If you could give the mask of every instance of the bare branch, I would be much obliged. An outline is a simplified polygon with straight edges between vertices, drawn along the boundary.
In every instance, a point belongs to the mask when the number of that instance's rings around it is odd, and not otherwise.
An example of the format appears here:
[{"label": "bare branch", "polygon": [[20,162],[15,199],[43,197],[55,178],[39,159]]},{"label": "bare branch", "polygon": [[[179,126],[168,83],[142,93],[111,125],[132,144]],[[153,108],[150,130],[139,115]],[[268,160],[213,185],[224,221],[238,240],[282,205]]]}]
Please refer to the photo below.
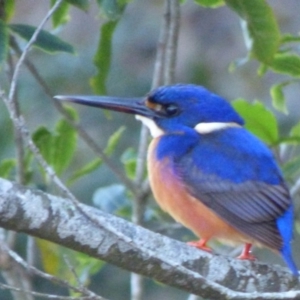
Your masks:
[{"label": "bare branch", "polygon": [[174,81],[175,70],[177,54],[177,48],[179,32],[180,9],[179,0],[168,0],[169,6],[169,25],[167,29],[167,35],[166,48],[165,61],[164,76],[164,80],[163,84],[167,85],[173,83]]},{"label": "bare branch", "polygon": [[[54,94],[49,87],[46,82],[42,77],[33,63],[27,58],[24,61],[24,63],[28,69],[31,74],[40,85],[46,95],[49,97],[57,111],[61,113],[66,119],[76,130],[83,141],[91,148],[95,155],[102,159],[105,164],[109,167],[116,176],[132,193],[136,194],[136,186],[118,169],[110,158],[106,155],[104,151],[92,138],[84,129],[81,125],[75,122],[70,116],[67,111],[59,101],[53,98]],[[22,52],[20,48],[14,38],[11,38],[11,45],[17,54],[17,55],[21,56]]]},{"label": "bare branch", "polygon": [[16,88],[18,76],[19,76],[20,69],[31,47],[36,40],[38,35],[48,20],[56,10],[59,6],[63,0],[57,0],[53,6],[48,12],[47,14],[36,29],[34,33],[26,45],[15,67],[14,72],[12,78],[11,85],[9,93],[8,100],[11,102],[14,96]]},{"label": "bare branch", "polygon": [[[152,84],[152,89],[156,88],[160,85],[168,84],[173,80],[176,61],[177,44],[179,27],[179,0],[165,0],[164,16],[162,25],[160,31],[160,35],[158,45]],[[138,151],[136,174],[135,175],[135,181],[136,185],[141,187],[141,192],[136,195],[133,202],[133,206],[132,221],[136,224],[141,225],[143,221],[146,204],[148,193],[150,190],[149,185],[147,180],[143,183],[144,178],[148,144],[149,136],[149,131],[144,124],[141,126],[140,139]],[[141,300],[143,293],[143,280],[141,276],[134,273],[131,276],[131,300]]]},{"label": "bare branch", "polygon": [[15,252],[7,248],[6,247],[6,251],[11,258],[19,265],[23,267],[26,271],[30,273],[50,281],[63,287],[70,289],[87,297],[91,297],[88,299],[103,300],[105,299],[95,294],[81,285],[79,286],[74,286],[69,283],[68,282],[50,274],[45,273],[30,265],[24,260]]},{"label": "bare branch", "polygon": [[1,283],[0,284],[0,289],[7,289],[16,292],[21,293],[25,293],[32,296],[37,296],[41,298],[56,300],[94,300],[99,299],[106,300],[103,298],[97,298],[89,296],[79,297],[64,296],[49,294],[47,292],[47,294],[31,291],[24,291],[23,289]]},{"label": "bare branch", "polygon": [[152,278],[160,282],[180,288],[196,295],[213,299],[293,299],[300,296],[299,283],[285,268],[246,261],[241,261],[222,256],[212,255],[193,248],[182,243],[160,235],[116,217],[90,207],[80,204],[80,209],[72,204],[69,199],[60,198],[37,191],[32,190],[0,178],[0,226],[9,229],[27,233],[59,244],[114,264],[120,267]]}]

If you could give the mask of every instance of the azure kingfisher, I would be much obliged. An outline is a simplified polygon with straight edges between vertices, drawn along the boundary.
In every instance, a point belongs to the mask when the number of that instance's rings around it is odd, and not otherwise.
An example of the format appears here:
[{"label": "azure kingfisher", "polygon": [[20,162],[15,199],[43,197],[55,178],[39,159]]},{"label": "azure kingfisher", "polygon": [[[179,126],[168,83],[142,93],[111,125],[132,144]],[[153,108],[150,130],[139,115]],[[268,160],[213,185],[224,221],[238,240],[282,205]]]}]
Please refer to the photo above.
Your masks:
[{"label": "azure kingfisher", "polygon": [[244,121],[228,102],[219,96],[200,86],[189,84],[177,84],[156,88],[144,98],[135,98],[127,99],[115,97],[72,95],[68,96],[56,96],[57,99],[136,115],[137,119],[141,121],[148,127],[153,138],[149,146],[147,160],[150,184],[155,198],[162,209],[167,212],[176,220],[193,231],[201,240],[189,244],[207,251],[212,251],[206,244],[211,238],[232,244],[245,243],[244,249],[238,258],[254,260],[250,252],[252,245],[265,246],[280,253],[293,274],[297,277],[298,271],[292,257],[291,244],[293,233],[293,206],[291,196],[272,153],[267,146],[243,127]]}]

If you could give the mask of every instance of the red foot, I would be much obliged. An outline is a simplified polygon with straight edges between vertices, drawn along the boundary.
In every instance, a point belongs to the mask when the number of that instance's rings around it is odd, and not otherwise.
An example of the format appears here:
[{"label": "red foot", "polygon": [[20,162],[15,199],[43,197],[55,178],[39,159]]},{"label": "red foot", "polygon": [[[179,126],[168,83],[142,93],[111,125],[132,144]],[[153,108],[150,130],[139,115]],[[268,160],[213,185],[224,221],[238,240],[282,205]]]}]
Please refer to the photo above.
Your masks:
[{"label": "red foot", "polygon": [[237,258],[238,259],[244,260],[248,260],[255,261],[256,259],[256,257],[250,254],[250,249],[251,251],[252,244],[246,243],[242,252]]},{"label": "red foot", "polygon": [[206,246],[206,244],[208,240],[204,239],[200,239],[202,240],[189,242],[187,244],[191,246],[195,247],[204,251],[209,252],[210,252],[211,254],[212,250],[210,247]]}]

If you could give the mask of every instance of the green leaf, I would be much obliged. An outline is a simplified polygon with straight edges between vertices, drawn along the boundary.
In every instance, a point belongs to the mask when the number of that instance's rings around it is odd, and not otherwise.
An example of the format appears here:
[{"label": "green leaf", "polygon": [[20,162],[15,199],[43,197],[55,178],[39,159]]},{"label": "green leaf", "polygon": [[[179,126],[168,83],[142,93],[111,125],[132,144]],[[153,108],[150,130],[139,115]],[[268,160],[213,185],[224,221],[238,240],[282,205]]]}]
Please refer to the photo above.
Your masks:
[{"label": "green leaf", "polygon": [[[33,45],[44,51],[50,53],[61,52],[65,52],[73,54],[75,53],[74,47],[57,37],[44,30],[41,30],[38,35],[36,40]],[[28,41],[30,40],[36,29],[37,28],[29,25],[17,24],[10,24],[9,27],[12,31],[16,33],[24,39]]]},{"label": "green leaf", "polygon": [[244,118],[245,122],[245,127],[254,134],[264,141],[267,145],[275,145],[278,141],[278,126],[277,121],[273,113],[266,108],[260,101],[256,101],[252,104],[242,99],[236,99],[232,104],[236,111]]},{"label": "green leaf", "polygon": [[215,8],[224,5],[224,0],[194,0],[195,3],[205,7]]},{"label": "green leaf", "polygon": [[15,0],[5,0],[1,2],[0,7],[0,19],[1,19],[7,23],[10,21],[13,16],[15,12]]},{"label": "green leaf", "polygon": [[2,64],[3,64],[7,57],[9,47],[8,46],[9,40],[9,36],[8,29],[5,23],[0,19],[0,68]]},{"label": "green leaf", "polygon": [[247,22],[247,28],[249,36],[252,41],[252,45],[251,50],[253,55],[260,61],[267,64],[271,63],[274,56],[278,49],[280,41],[280,33],[278,25],[276,19],[272,10],[265,0],[225,0],[226,4],[232,9],[237,12],[239,16]]},{"label": "green leaf", "polygon": [[112,154],[116,147],[125,129],[125,126],[121,126],[118,130],[111,135],[108,141],[108,143],[105,149],[105,153],[108,155]]},{"label": "green leaf", "polygon": [[285,83],[281,83],[279,84],[273,85],[270,91],[270,92],[272,99],[272,103],[275,109],[285,114],[288,114],[288,109],[287,111],[286,103],[283,91],[283,87],[284,87],[288,84],[286,81]]},{"label": "green leaf", "polygon": [[[71,126],[67,120],[63,119],[58,121],[56,125],[55,131],[55,135],[53,138],[53,151],[52,164],[55,171],[59,175],[64,171],[69,164],[73,156],[76,149],[77,139],[77,133],[75,129]],[[72,107],[67,107],[68,111],[74,121],[78,119],[76,111]]]},{"label": "green leaf", "polygon": [[[69,4],[66,2],[62,2],[60,5],[53,14],[52,17],[52,24],[54,28],[55,28],[66,23],[70,20],[69,11]],[[56,1],[57,0],[51,0],[51,5],[53,6]]]},{"label": "green leaf", "polygon": [[300,36],[295,36],[290,34],[286,34],[282,36],[281,39],[281,44],[295,42],[300,42]]},{"label": "green leaf", "polygon": [[27,151],[25,154],[24,163],[24,168],[25,172],[24,179],[24,184],[26,185],[30,183],[32,179],[33,174],[32,165],[33,157],[34,157],[32,152],[31,151]]},{"label": "green leaf", "polygon": [[68,181],[69,185],[73,183],[80,178],[86,175],[91,173],[97,169],[102,165],[103,160],[98,158],[90,162],[77,171],[72,175]]},{"label": "green leaf", "polygon": [[300,122],[299,122],[294,126],[293,126],[290,132],[290,136],[293,137],[300,137]]},{"label": "green leaf", "polygon": [[[55,28],[68,22],[70,19],[69,11],[70,5],[72,5],[82,10],[87,12],[89,7],[89,0],[64,0],[57,9],[52,16],[52,24],[54,28]],[[53,6],[56,1],[57,0],[51,0],[51,5]]]},{"label": "green leaf", "polygon": [[52,135],[50,131],[44,126],[41,126],[33,133],[32,138],[34,142],[38,148],[44,159],[49,163],[53,162],[52,161],[52,149],[53,151],[52,144]]},{"label": "green leaf", "polygon": [[258,76],[263,77],[261,76],[265,75],[268,70],[268,66],[267,65],[262,63],[262,65],[261,63],[257,71]]},{"label": "green leaf", "polygon": [[5,159],[1,161],[0,166],[0,177],[5,178],[9,178],[12,172],[16,165],[16,160],[14,159]]},{"label": "green leaf", "polygon": [[88,11],[88,9],[90,5],[90,1],[88,0],[67,0],[65,1],[72,5],[84,11]]},{"label": "green leaf", "polygon": [[40,239],[36,239],[38,247],[40,251],[42,264],[45,271],[50,274],[52,275],[59,276],[62,270],[62,262],[60,250],[60,246],[54,243],[44,240]]},{"label": "green leaf", "polygon": [[97,0],[97,2],[102,12],[103,16],[104,16],[109,19],[109,20],[114,21],[118,20],[121,16],[125,8],[127,3],[131,1],[125,0]]},{"label": "green leaf", "polygon": [[[94,274],[98,273],[105,264],[106,263],[98,259],[93,258],[86,254],[72,251],[75,254],[71,254],[70,256],[70,251],[67,251],[67,257],[73,256],[73,260],[74,260],[73,264],[75,267],[75,273],[77,274],[81,285],[85,286],[89,285],[91,278]],[[74,285],[78,284],[78,280],[72,271],[68,271],[69,275],[66,276],[66,280],[71,284]],[[76,294],[79,300],[81,295],[81,294],[76,293],[74,292],[70,292],[70,295],[74,297],[74,299]]]},{"label": "green leaf", "polygon": [[277,145],[283,144],[294,145],[299,145],[300,143],[300,137],[292,137],[287,136],[283,137],[280,137],[277,142]]},{"label": "green leaf", "polygon": [[[91,173],[97,169],[101,166],[103,162],[102,159],[98,158],[90,162],[74,173],[69,180],[68,183],[71,184],[75,181],[84,176]],[[125,129],[125,126],[121,126],[117,131],[113,133],[109,139],[106,147],[104,151],[106,155],[111,155],[115,149]]]},{"label": "green leaf", "polygon": [[[77,137],[77,133],[75,129],[64,119],[57,121],[55,130],[52,134],[46,127],[42,126],[35,131],[33,135],[33,140],[44,158],[53,168],[59,176],[66,168],[69,164],[72,158],[76,148]],[[77,113],[73,108],[67,107],[68,112],[72,117],[73,120],[77,120]]]},{"label": "green leaf", "polygon": [[123,164],[125,168],[126,175],[131,179],[134,179],[136,170],[136,165],[137,155],[134,149],[133,148],[129,148],[122,154],[121,159],[121,161]]},{"label": "green leaf", "polygon": [[109,21],[102,26],[100,34],[100,39],[96,53],[93,60],[98,72],[95,76],[90,79],[90,84],[96,94],[106,94],[106,79],[108,75],[110,68],[111,61],[112,45],[112,39],[114,31],[116,27],[117,23],[116,21]]},{"label": "green leaf", "polygon": [[281,74],[285,74],[289,75],[293,77],[299,77],[300,75],[300,57],[294,54],[284,53],[280,53],[275,55],[274,59],[270,65],[269,66],[273,71]]}]

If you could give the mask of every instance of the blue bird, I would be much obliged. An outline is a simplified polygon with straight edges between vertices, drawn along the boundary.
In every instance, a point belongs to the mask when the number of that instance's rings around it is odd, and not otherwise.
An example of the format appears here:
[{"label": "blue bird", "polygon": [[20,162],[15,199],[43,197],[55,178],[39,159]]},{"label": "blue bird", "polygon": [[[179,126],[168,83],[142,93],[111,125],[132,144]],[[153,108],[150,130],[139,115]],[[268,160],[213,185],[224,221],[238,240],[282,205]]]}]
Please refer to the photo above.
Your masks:
[{"label": "blue bird", "polygon": [[279,252],[294,275],[298,276],[298,271],[292,257],[291,244],[293,233],[293,207],[292,200],[279,168],[271,152],[262,142],[243,127],[244,121],[228,102],[203,87],[189,84],[179,84],[157,88],[144,98],[127,99],[115,97],[85,96],[78,95],[70,96],[56,96],[57,99],[133,114],[149,128],[153,137],[148,152],[148,168],[150,184],[155,198],[162,209],[170,214],[174,219],[190,229],[201,239],[190,244],[206,251],[212,251],[206,244],[211,238],[234,245],[241,243],[246,244],[239,259],[254,259],[250,252],[252,245],[264,246]]}]

